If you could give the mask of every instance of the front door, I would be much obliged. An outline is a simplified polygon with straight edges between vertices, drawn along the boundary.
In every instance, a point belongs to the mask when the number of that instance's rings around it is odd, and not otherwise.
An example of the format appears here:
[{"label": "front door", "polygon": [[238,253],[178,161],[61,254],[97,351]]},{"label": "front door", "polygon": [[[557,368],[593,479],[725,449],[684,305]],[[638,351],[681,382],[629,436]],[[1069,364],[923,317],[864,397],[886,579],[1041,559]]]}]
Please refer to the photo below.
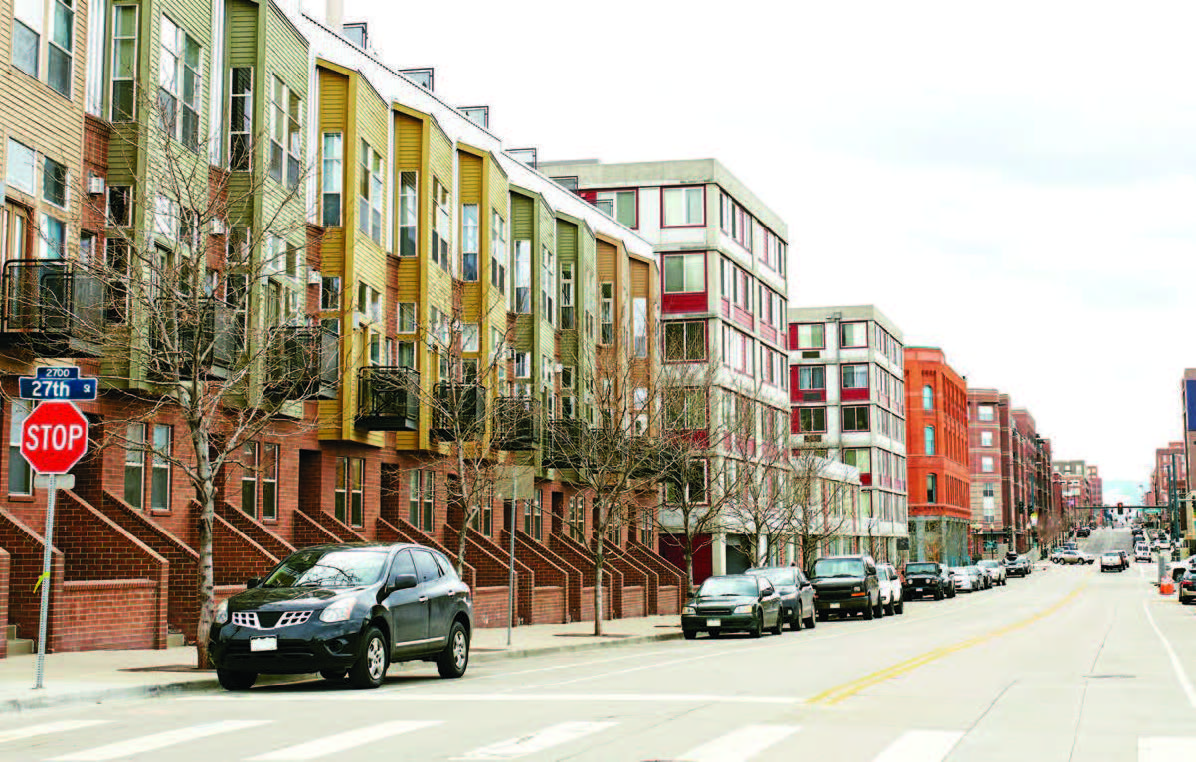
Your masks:
[{"label": "front door", "polygon": [[410,551],[405,550],[398,553],[392,565],[389,580],[393,581],[397,575],[411,575],[416,577],[417,585],[409,589],[393,591],[388,595],[385,604],[389,611],[394,642],[392,650],[397,654],[418,646],[418,641],[427,637],[428,619],[428,607],[421,599],[423,594],[418,583],[419,576]]},{"label": "front door", "polygon": [[428,614],[428,629],[423,637],[429,639],[429,645],[439,644],[443,643],[448,633],[451,602],[451,578],[445,576],[432,554],[422,550],[412,550],[420,584],[418,588]]}]

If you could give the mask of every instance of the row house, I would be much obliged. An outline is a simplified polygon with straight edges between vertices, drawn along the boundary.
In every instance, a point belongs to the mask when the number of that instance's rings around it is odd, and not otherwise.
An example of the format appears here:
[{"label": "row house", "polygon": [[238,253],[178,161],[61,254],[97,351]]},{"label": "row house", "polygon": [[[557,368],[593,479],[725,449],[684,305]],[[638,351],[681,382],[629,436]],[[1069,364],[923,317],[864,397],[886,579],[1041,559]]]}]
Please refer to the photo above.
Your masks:
[{"label": "row house", "polygon": [[[676,384],[691,384],[676,404],[688,435],[699,437],[707,447],[702,467],[683,488],[691,506],[705,500],[723,504],[724,527],[696,538],[695,583],[710,574],[739,573],[761,559],[772,564],[792,559],[792,550],[768,537],[762,547],[752,547],[753,539],[743,532],[744,516],[755,512],[719,492],[747,478],[777,485],[787,468],[784,438],[788,390],[785,320],[787,312],[787,228],[783,220],[716,159],[611,164],[594,161],[553,161],[539,165],[556,180],[651,243],[660,269],[661,330],[654,335],[667,374]],[[682,567],[681,527],[669,505],[667,493],[660,549]]]},{"label": "row house", "polygon": [[[45,501],[19,451],[20,427],[30,405],[16,399],[16,379],[39,365],[75,364],[104,380],[100,400],[80,405],[92,423],[93,453],[76,468],[79,489],[62,494],[55,543],[50,651],[164,646],[171,631],[195,637],[198,510],[187,475],[190,429],[172,400],[200,386],[231,390],[213,415],[217,432],[252,432],[214,478],[217,593],[227,597],[296,547],[328,541],[422,541],[455,557],[466,509],[475,514],[461,563],[475,594],[479,627],[507,623],[507,544],[516,546],[518,623],[585,619],[594,596],[593,497],[553,460],[545,439],[554,425],[598,425],[603,414],[597,369],[617,363],[634,398],[659,364],[660,272],[650,243],[506,150],[487,126],[486,108],[458,109],[436,95],[431,71],[394,71],[370,51],[366,26],[304,15],[292,4],[235,0],[203,5],[181,0],[58,7],[8,20],[14,63],[5,73],[4,315],[0,343],[3,372],[4,500],[0,510],[0,592],[22,636],[36,632],[36,605],[8,591],[32,588],[40,568]],[[678,611],[680,574],[657,553],[654,515],[634,513],[608,531],[607,614],[614,617]],[[464,506],[462,461],[485,464],[490,486]],[[211,347],[203,356],[179,363],[188,345]],[[657,502],[650,489],[638,498],[646,512]]]},{"label": "row house", "polygon": [[789,312],[790,381],[790,449],[826,456],[858,469],[861,486],[860,512],[866,519],[847,540],[853,550],[871,552],[877,559],[898,562],[908,559],[908,520],[906,446],[906,402],[903,337],[896,325],[873,305],[793,308]]}]

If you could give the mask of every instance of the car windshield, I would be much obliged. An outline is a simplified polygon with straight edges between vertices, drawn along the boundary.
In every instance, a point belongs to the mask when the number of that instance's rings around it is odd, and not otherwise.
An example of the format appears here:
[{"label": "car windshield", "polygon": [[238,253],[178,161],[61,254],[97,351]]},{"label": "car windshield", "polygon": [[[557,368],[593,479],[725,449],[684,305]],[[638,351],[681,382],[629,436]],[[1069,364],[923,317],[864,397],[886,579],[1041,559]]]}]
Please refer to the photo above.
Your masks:
[{"label": "car windshield", "polygon": [[906,565],[906,574],[936,574],[938,570],[936,565],[931,563],[914,563]]},{"label": "car windshield", "polygon": [[814,576],[820,578],[842,576],[858,577],[864,575],[864,564],[862,560],[857,558],[832,558],[816,560],[814,568]]},{"label": "car windshield", "polygon": [[1115,552],[1108,552],[1102,555],[1106,558],[1116,559],[1120,560],[1120,554]]},{"label": "car windshield", "polygon": [[951,572],[956,574],[967,575],[969,574],[968,569],[961,567],[955,567],[951,569]]},{"label": "car windshield", "polygon": [[757,576],[762,576],[769,580],[774,586],[780,586],[793,587],[797,585],[794,568],[773,568],[751,569],[746,572],[746,574]]},{"label": "car windshield", "polygon": [[988,560],[979,562],[978,566],[983,567],[995,568],[1001,566],[995,561]]},{"label": "car windshield", "polygon": [[751,577],[717,577],[707,579],[701,586],[698,592],[698,596],[758,596],[758,589],[756,580]]},{"label": "car windshield", "polygon": [[262,587],[350,587],[373,584],[381,578],[388,554],[382,551],[332,549],[328,550],[313,549],[297,552],[289,556],[262,582]]}]

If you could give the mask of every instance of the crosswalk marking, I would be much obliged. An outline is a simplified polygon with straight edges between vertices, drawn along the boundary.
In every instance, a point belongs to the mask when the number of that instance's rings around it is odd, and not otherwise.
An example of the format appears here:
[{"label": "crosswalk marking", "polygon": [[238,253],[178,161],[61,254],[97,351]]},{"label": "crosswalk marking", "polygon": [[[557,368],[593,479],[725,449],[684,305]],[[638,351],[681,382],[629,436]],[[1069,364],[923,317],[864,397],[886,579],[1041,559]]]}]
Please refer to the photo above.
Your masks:
[{"label": "crosswalk marking", "polygon": [[685,762],[745,762],[758,753],[800,730],[800,726],[792,725],[752,725],[733,731],[682,754],[679,758]]},{"label": "crosswalk marking", "polygon": [[483,760],[509,760],[545,750],[567,742],[576,740],[616,725],[614,722],[563,722],[543,729],[532,734],[509,739],[470,751],[457,759],[474,761]]},{"label": "crosswalk marking", "polygon": [[54,758],[53,762],[104,762],[175,745],[189,741],[214,735],[236,731],[267,724],[269,720],[229,720],[196,725],[139,737],[94,748],[68,754]]},{"label": "crosswalk marking", "polygon": [[904,733],[877,757],[873,762],[941,762],[963,736],[963,732],[914,730]]},{"label": "crosswalk marking", "polygon": [[107,723],[107,720],[63,720],[7,730],[0,732],[0,743],[8,742],[48,734],[72,731]]},{"label": "crosswalk marking", "polygon": [[339,733],[249,758],[249,762],[269,762],[295,760],[309,760],[383,739],[392,736],[441,724],[441,721],[395,721],[382,723]]},{"label": "crosswalk marking", "polygon": [[1196,737],[1140,737],[1138,741],[1138,762],[1172,762],[1176,760],[1191,759],[1196,753]]}]

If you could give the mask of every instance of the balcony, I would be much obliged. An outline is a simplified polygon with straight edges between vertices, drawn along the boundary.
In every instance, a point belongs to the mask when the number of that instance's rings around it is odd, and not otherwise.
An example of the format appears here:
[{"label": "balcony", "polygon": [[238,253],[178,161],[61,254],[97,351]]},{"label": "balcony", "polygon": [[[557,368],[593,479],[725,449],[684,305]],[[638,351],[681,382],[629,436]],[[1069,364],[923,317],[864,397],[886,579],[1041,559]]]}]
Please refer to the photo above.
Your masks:
[{"label": "balcony", "polygon": [[496,449],[508,451],[527,451],[539,447],[541,443],[541,411],[539,401],[530,397],[502,397],[495,401],[493,434],[492,441]]},{"label": "balcony", "polygon": [[666,458],[659,443],[653,438],[646,436],[632,436],[629,441],[626,457],[626,467],[630,476],[639,479],[648,479],[659,477],[664,469]]},{"label": "balcony", "polygon": [[552,419],[548,424],[544,439],[544,449],[542,463],[544,468],[572,469],[582,468],[589,458],[590,454],[587,449],[590,437],[588,428],[578,419]]},{"label": "balcony", "polygon": [[339,343],[337,335],[321,328],[297,326],[282,326],[271,329],[264,376],[263,394],[272,401],[298,400],[315,398],[332,399],[336,397],[339,377]]},{"label": "balcony", "polygon": [[431,433],[440,442],[456,441],[459,437],[462,441],[476,441],[482,438],[486,417],[485,407],[486,395],[486,387],[472,383],[440,382],[435,386],[434,393],[433,420]]},{"label": "balcony", "polygon": [[197,374],[220,375],[233,364],[242,346],[243,336],[237,331],[233,311],[223,300],[207,297],[191,299],[181,297],[160,299],[155,302],[155,312],[148,320],[151,354],[149,365],[151,372],[157,377],[168,381],[186,379]]},{"label": "balcony", "polygon": [[78,263],[61,260],[12,260],[4,264],[2,280],[4,306],[0,346],[24,349],[42,357],[100,357],[104,335],[104,290],[102,281]]},{"label": "balcony", "polygon": [[358,380],[359,385],[358,408],[355,424],[358,429],[374,431],[417,431],[419,426],[420,400],[420,375],[414,369],[397,366],[372,366],[360,369]]}]

